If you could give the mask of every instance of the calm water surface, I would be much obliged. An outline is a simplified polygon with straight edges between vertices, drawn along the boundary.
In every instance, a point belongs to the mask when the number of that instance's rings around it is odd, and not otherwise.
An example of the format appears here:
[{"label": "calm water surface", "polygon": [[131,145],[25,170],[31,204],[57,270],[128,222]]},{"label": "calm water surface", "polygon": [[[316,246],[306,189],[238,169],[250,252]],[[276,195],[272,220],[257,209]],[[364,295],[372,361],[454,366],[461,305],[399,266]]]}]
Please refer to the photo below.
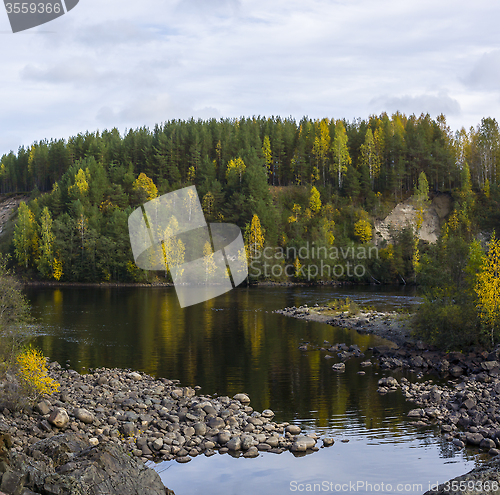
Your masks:
[{"label": "calm water surface", "polygon": [[225,395],[248,392],[255,410],[272,409],[276,414],[275,420],[300,424],[304,430],[335,437],[335,446],[303,457],[296,457],[289,452],[278,455],[266,453],[255,459],[234,458],[228,455],[198,456],[189,463],[164,462],[155,466],[165,484],[177,494],[282,494],[309,488],[322,492],[389,493],[423,493],[432,485],[471,470],[482,458],[473,452],[459,451],[441,439],[436,428],[416,428],[408,424],[406,414],[413,407],[398,393],[381,396],[377,393],[377,381],[388,373],[375,367],[365,368],[366,376],[358,375],[360,359],[348,360],[344,374],[335,373],[330,367],[338,359],[326,359],[323,351],[300,352],[297,347],[305,341],[321,346],[324,342],[356,344],[363,350],[383,342],[380,338],[313,322],[307,322],[273,314],[274,310],[293,305],[323,303],[337,297],[347,297],[380,310],[409,309],[420,302],[411,291],[374,288],[307,288],[260,287],[234,290],[215,299],[192,307],[180,309],[173,288],[51,288],[26,290],[39,325],[35,342],[48,356],[81,372],[101,366],[136,369],[160,377],[179,379],[183,385],[201,385],[203,393]]}]

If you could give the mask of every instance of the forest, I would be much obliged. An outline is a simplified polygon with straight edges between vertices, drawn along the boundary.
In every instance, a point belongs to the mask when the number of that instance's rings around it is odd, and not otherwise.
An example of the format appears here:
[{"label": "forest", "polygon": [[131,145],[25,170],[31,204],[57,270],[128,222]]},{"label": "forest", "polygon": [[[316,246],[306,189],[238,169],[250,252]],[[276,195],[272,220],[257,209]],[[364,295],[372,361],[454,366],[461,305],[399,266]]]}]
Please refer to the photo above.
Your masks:
[{"label": "forest", "polygon": [[[259,117],[237,119],[170,121],[151,129],[145,127],[121,133],[116,129],[83,133],[64,139],[43,140],[1,156],[0,193],[4,196],[24,195],[25,199],[0,239],[0,250],[10,257],[10,264],[22,279],[31,281],[149,283],[170,282],[170,273],[141,270],[135,265],[128,233],[128,217],[135,208],[165,193],[195,184],[207,222],[232,222],[242,229],[250,268],[248,281],[301,282],[393,283],[416,284],[423,290],[426,302],[419,313],[421,334],[429,341],[444,344],[467,344],[494,336],[500,320],[500,295],[495,232],[500,224],[500,166],[500,132],[495,118],[483,118],[476,127],[452,132],[444,116],[383,114],[363,120],[269,118]],[[452,210],[444,220],[439,240],[433,244],[420,240],[418,234],[424,210],[437,195],[448,195]],[[402,201],[410,202],[419,212],[415,222],[399,230],[392,230],[390,240],[374,238],[374,221],[385,217]],[[325,253],[320,261],[329,269],[318,272],[314,253]],[[177,262],[183,258],[185,246],[177,246]],[[479,280],[488,290],[481,293]],[[270,260],[261,253],[272,253]]]},{"label": "forest", "polygon": [[[122,136],[117,129],[82,133],[64,140],[43,140],[1,156],[0,194],[25,193],[31,199],[20,206],[12,234],[2,245],[16,263],[17,270],[24,278],[78,282],[145,282],[164,281],[168,274],[147,272],[134,267],[126,221],[134,208],[155,197],[191,184],[196,186],[207,221],[236,223],[244,232],[247,245],[256,247],[273,246],[299,252],[303,245],[347,250],[373,242],[373,219],[385,217],[396,204],[420,193],[423,202],[437,194],[449,194],[455,207],[449,218],[464,225],[460,237],[471,241],[481,231],[492,231],[499,222],[498,195],[500,135],[496,119],[484,118],[477,127],[452,133],[443,114],[434,120],[428,115],[408,116],[396,112],[353,121],[329,119],[254,118],[172,121],[150,128],[131,129]],[[379,242],[377,257],[357,260],[366,268],[354,275],[307,276],[308,281],[336,279],[383,283],[417,281],[417,272],[431,247],[416,238],[414,227],[394,233],[392,242]],[[293,259],[276,259],[275,264],[294,263],[293,281],[304,279],[304,266],[309,261],[296,255]],[[260,279],[284,280],[284,271],[254,270]]]}]

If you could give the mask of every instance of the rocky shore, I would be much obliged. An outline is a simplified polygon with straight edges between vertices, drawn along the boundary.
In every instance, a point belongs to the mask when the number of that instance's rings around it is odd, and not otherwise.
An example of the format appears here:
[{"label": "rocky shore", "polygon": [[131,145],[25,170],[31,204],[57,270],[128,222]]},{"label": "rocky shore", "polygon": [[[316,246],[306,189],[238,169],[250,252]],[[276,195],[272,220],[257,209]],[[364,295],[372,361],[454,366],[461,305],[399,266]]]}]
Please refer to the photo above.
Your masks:
[{"label": "rocky shore", "polygon": [[370,334],[374,334],[387,339],[393,342],[397,345],[402,345],[414,341],[410,334],[407,315],[394,312],[382,312],[370,310],[362,310],[355,314],[349,314],[347,311],[343,312],[334,312],[328,307],[316,305],[312,306],[305,305],[297,307],[288,307],[274,312],[286,316],[307,320],[326,323],[336,327],[356,329],[359,333]]},{"label": "rocky shore", "polygon": [[[391,340],[390,344],[372,348],[372,359],[361,363],[366,366],[378,361],[380,368],[393,372],[407,370],[415,373],[418,379],[433,373],[440,384],[435,383],[434,379],[412,382],[404,377],[399,380],[390,375],[379,379],[378,392],[382,394],[393,393],[402,393],[407,400],[418,406],[408,413],[409,423],[418,426],[438,425],[445,439],[451,442],[458,449],[469,447],[478,449],[493,455],[493,460],[478,467],[466,474],[441,485],[426,493],[457,494],[500,493],[500,346],[490,352],[482,349],[473,349],[466,352],[443,352],[411,338],[408,320],[397,313],[383,313],[375,311],[367,311],[354,315],[343,313],[334,316],[325,314],[329,308],[300,306],[276,311],[287,316],[323,322],[336,326],[355,329],[361,333],[372,333]],[[342,343],[318,349],[336,354],[343,361],[332,366],[334,371],[343,372],[351,357],[364,357],[354,345],[349,347]]]},{"label": "rocky shore", "polygon": [[[59,392],[38,402],[33,409],[29,407],[19,411],[11,411],[5,407],[0,414],[0,493],[29,495],[37,492],[45,495],[80,494],[104,495],[112,493],[150,495],[172,493],[162,485],[157,472],[146,467],[144,461],[174,460],[183,463],[200,454],[229,453],[234,456],[255,457],[261,452],[281,453],[288,450],[299,456],[319,449],[316,434],[303,435],[299,426],[274,422],[272,410],[254,411],[246,394],[240,393],[231,398],[197,395],[198,389],[180,386],[176,380],[156,379],[143,373],[101,368],[83,375],[73,370],[65,370],[56,362],[49,364],[49,375],[61,384]],[[332,438],[322,438],[322,446],[331,446],[334,442]]]}]

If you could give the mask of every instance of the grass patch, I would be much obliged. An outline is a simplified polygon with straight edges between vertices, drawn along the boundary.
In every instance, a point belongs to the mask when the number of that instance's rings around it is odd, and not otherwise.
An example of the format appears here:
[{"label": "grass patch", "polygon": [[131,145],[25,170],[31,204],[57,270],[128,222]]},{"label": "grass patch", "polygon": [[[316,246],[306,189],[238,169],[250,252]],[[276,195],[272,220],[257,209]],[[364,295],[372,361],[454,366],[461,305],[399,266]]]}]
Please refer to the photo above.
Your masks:
[{"label": "grass patch", "polygon": [[354,316],[359,314],[362,309],[357,303],[347,298],[343,299],[335,299],[327,303],[325,306],[327,310],[322,309],[321,314],[334,315],[347,312],[350,316]]}]

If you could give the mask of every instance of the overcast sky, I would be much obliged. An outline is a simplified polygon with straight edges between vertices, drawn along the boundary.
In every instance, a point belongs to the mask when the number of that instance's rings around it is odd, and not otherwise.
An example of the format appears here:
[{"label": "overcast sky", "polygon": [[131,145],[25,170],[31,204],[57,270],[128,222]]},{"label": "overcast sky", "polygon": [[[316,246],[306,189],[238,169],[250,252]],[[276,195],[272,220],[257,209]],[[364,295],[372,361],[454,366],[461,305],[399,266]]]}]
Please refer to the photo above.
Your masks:
[{"label": "overcast sky", "polygon": [[258,116],[356,118],[387,112],[445,114],[453,130],[477,125],[483,117],[500,118],[500,2],[449,0],[150,0],[81,0],[75,8],[63,16],[38,28],[12,34],[5,9],[0,10],[0,96],[1,100],[0,155],[42,139],[65,138],[80,132],[117,128],[121,131],[174,119]]}]

